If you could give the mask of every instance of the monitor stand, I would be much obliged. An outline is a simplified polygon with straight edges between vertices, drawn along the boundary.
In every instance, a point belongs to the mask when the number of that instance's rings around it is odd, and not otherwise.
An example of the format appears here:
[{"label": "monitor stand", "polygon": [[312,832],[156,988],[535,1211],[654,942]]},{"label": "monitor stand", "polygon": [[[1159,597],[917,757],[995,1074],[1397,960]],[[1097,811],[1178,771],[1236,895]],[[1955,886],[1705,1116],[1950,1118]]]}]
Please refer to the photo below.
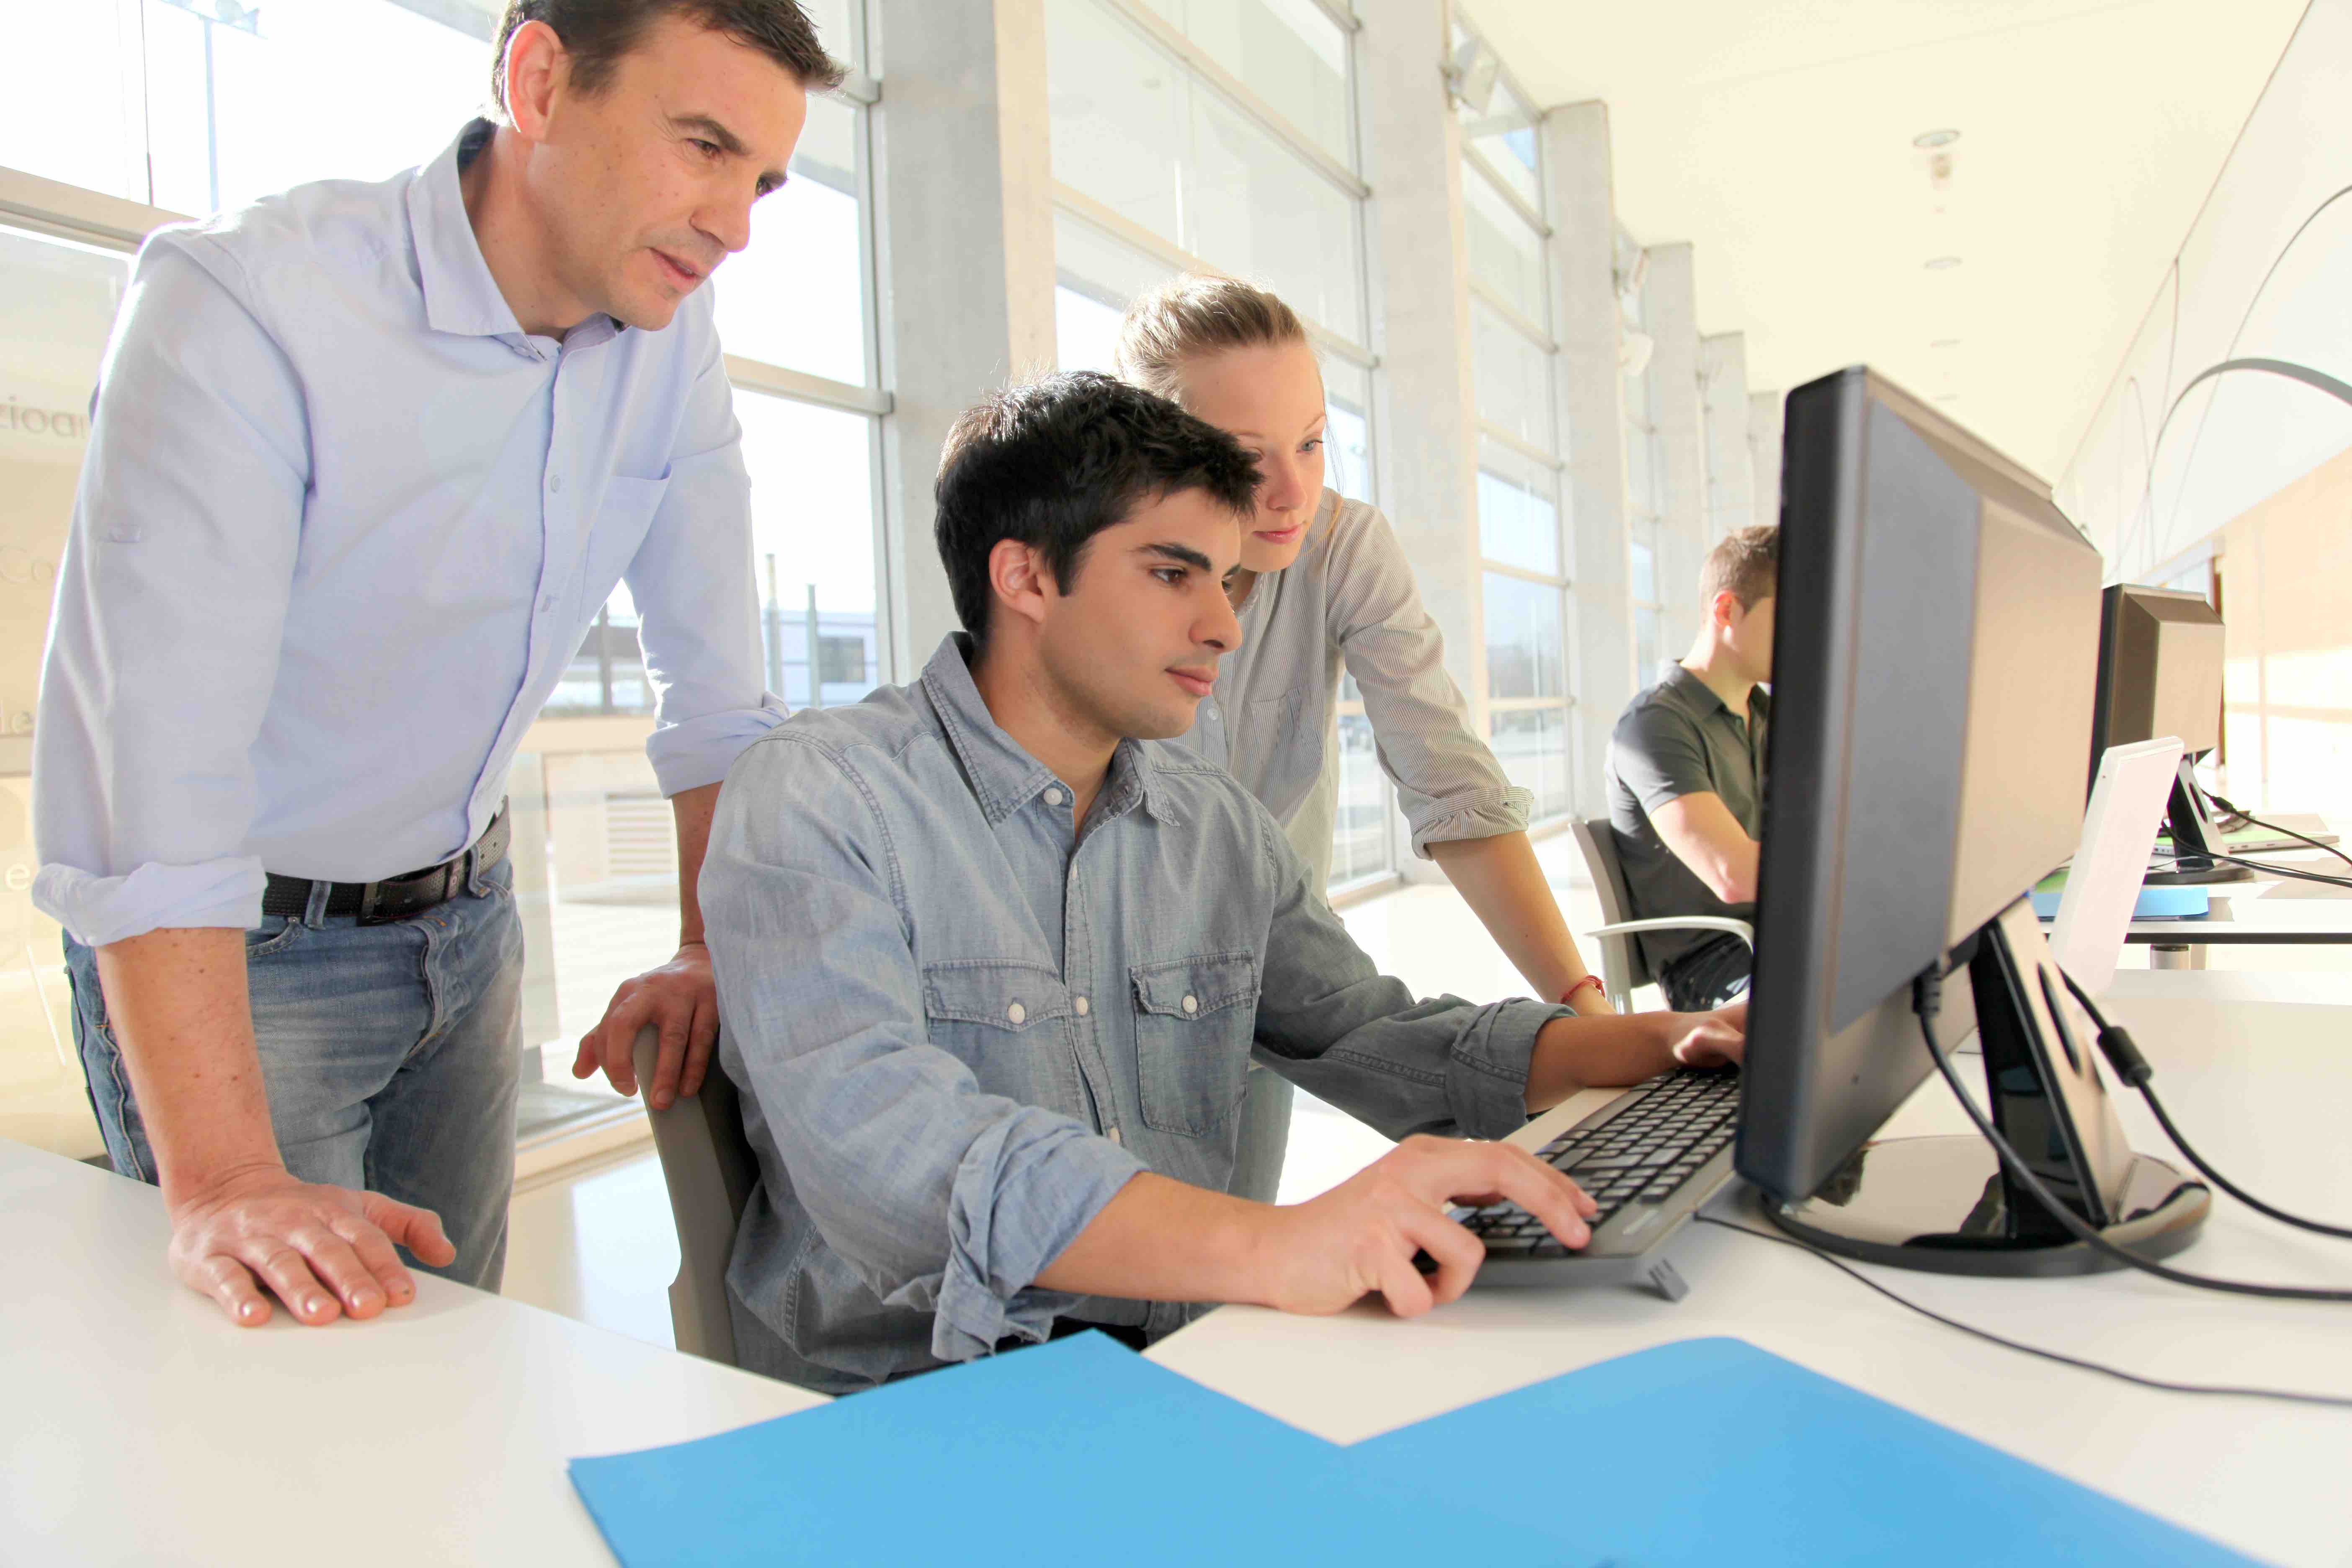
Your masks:
[{"label": "monitor stand", "polygon": [[[1990,1119],[2042,1184],[2113,1243],[2152,1260],[2176,1254],[2193,1241],[2210,1208],[2210,1190],[2168,1163],[2131,1151],[2097,1071],[2095,1032],[2059,975],[2029,901],[2020,900],[1979,932],[1966,970],[1990,1096]],[[1769,1217],[1786,1232],[1825,1250],[1868,1262],[1937,1272],[2017,1277],[2077,1275],[2123,1268],[2120,1262],[2069,1237],[2032,1194],[2007,1175],[1991,1143],[1974,1132],[1966,1135],[1895,1139],[1865,1144],[1806,1201],[1765,1204]],[[1948,983],[1937,1036],[1948,1054],[1968,1026],[1956,973]]]},{"label": "monitor stand", "polygon": [[2224,835],[2214,818],[2209,799],[2195,780],[2193,757],[2184,754],[2171,792],[2167,829],[2173,845],[2174,859],[2161,869],[2151,869],[2143,881],[2149,886],[2193,885],[2252,879],[2251,868],[2212,858],[2224,843]]}]

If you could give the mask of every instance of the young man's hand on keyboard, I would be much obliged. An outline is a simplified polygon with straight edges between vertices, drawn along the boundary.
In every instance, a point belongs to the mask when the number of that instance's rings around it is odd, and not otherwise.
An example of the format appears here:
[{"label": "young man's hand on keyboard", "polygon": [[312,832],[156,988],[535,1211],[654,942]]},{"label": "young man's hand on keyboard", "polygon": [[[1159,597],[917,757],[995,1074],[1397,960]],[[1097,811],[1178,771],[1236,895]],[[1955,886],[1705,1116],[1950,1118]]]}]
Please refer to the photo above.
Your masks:
[{"label": "young man's hand on keyboard", "polygon": [[[1538,1217],[1568,1247],[1581,1247],[1591,1238],[1586,1221],[1596,1210],[1591,1199],[1559,1171],[1510,1144],[1415,1136],[1339,1186],[1307,1203],[1276,1209],[1267,1215],[1263,1254],[1271,1275],[1267,1304],[1290,1312],[1335,1313],[1376,1290],[1399,1316],[1416,1316],[1465,1293],[1486,1257],[1485,1245],[1444,1212],[1450,1202],[1475,1205],[1511,1200]],[[1434,1274],[1424,1276],[1415,1266],[1418,1252],[1435,1261]]]},{"label": "young man's hand on keyboard", "polygon": [[1748,1000],[1744,997],[1711,1013],[1682,1016],[1689,1021],[1690,1030],[1671,1047],[1675,1063],[1685,1067],[1707,1068],[1738,1065],[1743,1060]]},{"label": "young man's hand on keyboard", "polygon": [[1707,1067],[1737,1064],[1743,1057],[1748,1005],[1744,999],[1710,1013],[1654,1012],[1617,1016],[1557,1017],[1541,1027],[1530,1060],[1525,1102],[1530,1113],[1545,1110],[1582,1088],[1631,1087],[1677,1067]]}]

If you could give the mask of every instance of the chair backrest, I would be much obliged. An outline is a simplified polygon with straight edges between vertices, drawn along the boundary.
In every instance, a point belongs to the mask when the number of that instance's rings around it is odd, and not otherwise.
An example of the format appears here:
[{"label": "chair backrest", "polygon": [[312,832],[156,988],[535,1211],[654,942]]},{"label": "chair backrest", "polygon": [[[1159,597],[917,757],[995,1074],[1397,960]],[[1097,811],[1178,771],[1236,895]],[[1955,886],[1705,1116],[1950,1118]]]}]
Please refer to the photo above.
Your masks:
[{"label": "chair backrest", "polygon": [[[1610,821],[1604,818],[1580,819],[1572,824],[1575,837],[1594,885],[1605,925],[1616,925],[1636,918],[1623,877]],[[1613,1005],[1622,1011],[1630,1007],[1633,991],[1654,980],[1641,952],[1637,938],[1629,933],[1603,934],[1597,938],[1603,982]]]},{"label": "chair backrest", "polygon": [[[669,1289],[676,1349],[727,1364],[738,1364],[725,1279],[739,1223],[759,1177],[757,1157],[744,1134],[738,1090],[719,1065],[716,1045],[698,1093],[676,1098],[667,1110],[647,1110],[680,1245],[680,1268]],[[657,1031],[650,1025],[640,1031],[632,1047],[633,1065],[640,1086],[651,1083],[657,1052]]]}]

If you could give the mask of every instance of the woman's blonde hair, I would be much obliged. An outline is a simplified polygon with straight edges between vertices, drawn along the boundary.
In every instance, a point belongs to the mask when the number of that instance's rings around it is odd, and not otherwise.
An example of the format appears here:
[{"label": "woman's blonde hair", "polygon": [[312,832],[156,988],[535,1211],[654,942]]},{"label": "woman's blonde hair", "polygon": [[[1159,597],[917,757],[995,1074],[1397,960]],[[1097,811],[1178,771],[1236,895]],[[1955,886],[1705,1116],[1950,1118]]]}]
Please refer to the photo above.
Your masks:
[{"label": "woman's blonde hair", "polygon": [[1231,349],[1308,342],[1305,328],[1297,314],[1276,296],[1242,281],[1220,276],[1182,274],[1144,293],[1131,304],[1122,320],[1113,363],[1121,379],[1162,397],[1181,403],[1179,374],[1185,362]]}]

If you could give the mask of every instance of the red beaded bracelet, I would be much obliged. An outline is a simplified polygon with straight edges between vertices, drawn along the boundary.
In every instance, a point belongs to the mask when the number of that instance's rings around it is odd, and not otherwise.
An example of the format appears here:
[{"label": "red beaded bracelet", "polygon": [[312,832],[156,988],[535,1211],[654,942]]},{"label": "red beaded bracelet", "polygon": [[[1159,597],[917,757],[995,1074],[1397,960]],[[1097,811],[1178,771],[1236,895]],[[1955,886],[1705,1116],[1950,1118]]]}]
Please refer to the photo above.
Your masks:
[{"label": "red beaded bracelet", "polygon": [[1578,992],[1589,984],[1597,990],[1606,991],[1600,976],[1589,973],[1570,987],[1560,999],[1561,1005],[1571,1005]]}]

